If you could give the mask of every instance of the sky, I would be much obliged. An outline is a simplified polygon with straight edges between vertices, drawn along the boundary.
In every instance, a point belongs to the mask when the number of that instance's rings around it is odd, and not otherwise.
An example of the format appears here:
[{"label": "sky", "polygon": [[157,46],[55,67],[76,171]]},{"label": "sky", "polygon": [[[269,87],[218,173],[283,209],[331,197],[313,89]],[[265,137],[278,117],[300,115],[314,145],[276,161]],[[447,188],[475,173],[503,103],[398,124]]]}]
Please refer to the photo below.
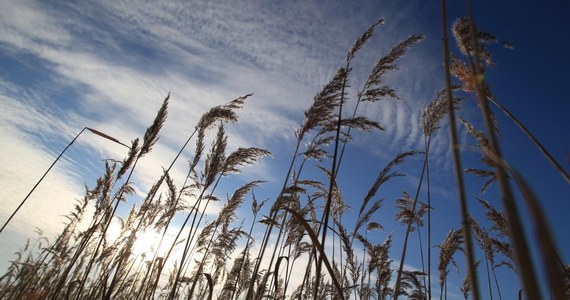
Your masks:
[{"label": "sky", "polygon": [[[356,210],[379,170],[400,151],[423,149],[423,138],[419,123],[420,111],[443,85],[441,14],[440,3],[424,1],[247,1],[84,1],[76,3],[20,0],[0,2],[0,219],[3,223],[69,141],[87,125],[127,143],[142,136],[168,93],[170,97],[169,115],[156,148],[140,164],[133,180],[139,196],[144,194],[175,155],[202,114],[210,108],[249,93],[254,93],[239,112],[240,123],[227,126],[230,150],[244,145],[269,149],[274,154],[226,181],[224,195],[249,180],[262,179],[268,182],[255,193],[260,198],[276,198],[295,143],[294,132],[315,95],[331,79],[337,69],[344,65],[346,53],[358,36],[380,17],[385,20],[355,60],[348,96],[353,98],[376,60],[411,34],[425,34],[425,39],[412,47],[398,63],[400,69],[386,75],[386,82],[394,88],[401,100],[365,105],[361,113],[383,125],[384,132],[355,135],[338,178],[348,204]],[[506,49],[498,44],[489,46],[497,65],[485,75],[496,97],[524,123],[568,170],[570,100],[564,91],[569,78],[570,25],[564,13],[570,10],[568,1],[477,1],[473,11],[478,26],[513,45],[515,49]],[[127,149],[86,132],[76,141],[0,236],[0,272],[5,269],[14,252],[23,247],[26,238],[35,238],[36,227],[52,238],[61,228],[73,204],[104,170],[103,159],[123,159]],[[570,260],[570,243],[563,229],[569,226],[570,188],[512,122],[497,112],[502,135],[501,144],[506,160],[528,180],[540,198],[554,232],[563,259]],[[441,241],[449,229],[461,226],[446,126],[433,139],[432,160],[434,207],[434,240]],[[382,191],[383,207],[375,218],[387,229],[370,238],[382,241],[389,232],[403,232],[393,220],[394,202],[404,189],[412,194],[418,182],[421,160],[415,157],[401,167],[407,175]],[[484,216],[475,198],[479,196],[500,207],[497,191],[493,185],[487,193],[479,195],[480,180],[468,176],[469,205],[475,216]],[[465,167],[476,167],[478,155],[464,129],[460,129]],[[473,96],[468,96],[461,114],[483,129]],[[452,2],[448,7],[450,22],[467,13],[464,2]],[[188,153],[173,169],[173,177],[181,181],[192,153]],[[519,290],[515,276],[504,270],[509,291]],[[395,237],[393,258],[399,257],[401,237]],[[420,268],[420,261],[406,261],[413,268]],[[457,283],[463,279],[451,272]],[[216,205],[209,212],[215,217]]]}]

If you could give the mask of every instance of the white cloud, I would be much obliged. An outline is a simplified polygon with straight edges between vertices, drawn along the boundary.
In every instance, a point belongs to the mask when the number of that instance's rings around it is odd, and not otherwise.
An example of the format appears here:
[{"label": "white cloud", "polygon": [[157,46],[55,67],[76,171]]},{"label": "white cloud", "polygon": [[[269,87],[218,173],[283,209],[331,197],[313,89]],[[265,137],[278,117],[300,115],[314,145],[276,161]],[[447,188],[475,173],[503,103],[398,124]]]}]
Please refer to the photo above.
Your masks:
[{"label": "white cloud", "polygon": [[[2,233],[3,237],[0,246],[6,258],[0,262],[2,269],[6,266],[11,255],[23,246],[28,237],[32,242],[38,237],[34,234],[35,228],[41,229],[50,239],[63,228],[63,215],[67,215],[71,210],[75,201],[82,193],[81,184],[71,171],[75,168],[69,161],[61,160],[36,189]],[[2,135],[0,139],[0,164],[2,168],[0,180],[3,184],[0,190],[0,198],[2,202],[0,209],[0,218],[3,224],[22,201],[54,160],[55,156],[49,154],[41,147],[31,147],[27,145],[38,145],[37,141],[31,140],[6,126],[2,126]]]}]

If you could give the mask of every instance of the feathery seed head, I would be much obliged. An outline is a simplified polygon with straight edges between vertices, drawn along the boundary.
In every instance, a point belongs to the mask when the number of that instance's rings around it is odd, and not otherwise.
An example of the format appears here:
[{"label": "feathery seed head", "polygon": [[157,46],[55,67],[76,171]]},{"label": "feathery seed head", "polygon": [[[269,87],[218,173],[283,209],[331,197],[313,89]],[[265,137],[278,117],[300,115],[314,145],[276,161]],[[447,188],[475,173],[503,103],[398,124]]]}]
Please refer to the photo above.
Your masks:
[{"label": "feathery seed head", "polygon": [[456,40],[458,48],[464,55],[469,56],[474,55],[476,50],[482,60],[480,68],[484,70],[485,66],[495,66],[490,52],[486,49],[486,44],[498,42],[497,38],[487,32],[482,31],[474,25],[476,41],[474,43],[471,37],[470,30],[470,20],[466,17],[461,17],[453,23],[452,28],[453,35]]},{"label": "feathery seed head", "polygon": [[388,86],[382,85],[383,83],[382,77],[388,70],[397,70],[398,68],[395,63],[399,58],[403,57],[409,48],[415,43],[420,41],[425,37],[422,35],[413,35],[390,50],[389,54],[381,58],[374,67],[369,76],[364,86],[363,90],[359,92],[359,96],[364,101],[369,101],[374,102],[379,100],[386,96],[396,99],[399,99],[394,90]]},{"label": "feathery seed head", "polygon": [[488,202],[484,200],[479,199],[479,202],[485,207],[486,211],[486,215],[487,219],[493,223],[491,230],[496,232],[499,236],[504,237],[508,237],[510,236],[508,224],[505,216],[503,212],[497,210]]},{"label": "feathery seed head", "polygon": [[454,55],[452,53],[449,58],[451,58],[450,71],[460,81],[461,89],[467,92],[474,92],[476,89],[476,79],[474,75],[472,70],[463,62]]},{"label": "feathery seed head", "polygon": [[[416,200],[411,197],[406,191],[402,191],[403,197],[396,200],[397,207],[400,209],[396,215],[396,220],[405,225],[412,223],[412,222],[418,224],[419,227],[424,225],[423,218],[424,214],[428,211],[429,207],[428,205],[418,200],[414,209],[414,203]],[[413,226],[409,228],[411,232],[415,230]]]},{"label": "feathery seed head", "polygon": [[314,97],[314,101],[312,105],[308,110],[304,112],[305,118],[302,125],[296,134],[299,141],[303,139],[304,135],[309,131],[319,126],[322,126],[328,123],[335,118],[335,109],[340,105],[342,89],[346,82],[348,75],[347,69],[341,68],[337,72],[331,81]]},{"label": "feathery seed head", "polygon": [[159,133],[166,120],[167,116],[167,110],[170,94],[170,92],[165,99],[154,120],[152,126],[148,127],[145,133],[143,140],[143,144],[139,154],[139,158],[149,153],[154,145],[159,139]]},{"label": "feathery seed head", "polygon": [[264,181],[253,181],[237,189],[234,193],[229,201],[224,206],[220,212],[217,220],[216,220],[219,224],[224,223],[228,223],[232,222],[235,218],[235,212],[237,209],[243,202],[246,194],[259,184]]},{"label": "feathery seed head", "polygon": [[95,134],[109,140],[129,148],[129,147],[130,146],[126,145],[115,138],[112,137],[100,131],[87,127],[84,128]]},{"label": "feathery seed head", "polygon": [[123,160],[122,165],[118,172],[117,177],[118,179],[122,177],[127,171],[129,169],[130,169],[139,153],[140,148],[139,143],[139,139],[137,138],[131,142],[131,146],[127,158]]},{"label": "feathery seed head", "polygon": [[[425,135],[429,136],[439,128],[438,124],[444,117],[447,113],[448,103],[446,89],[440,89],[436,94],[436,96],[422,111],[420,126],[423,130]],[[461,99],[459,98],[453,98],[453,105],[454,109],[458,109]]]},{"label": "feathery seed head", "polygon": [[223,125],[220,124],[216,138],[213,143],[210,152],[207,156],[203,172],[203,175],[205,179],[204,184],[205,188],[208,188],[214,181],[217,175],[223,171],[223,166],[225,159],[225,151],[227,143],[227,138],[224,130]]},{"label": "feathery seed head", "polygon": [[242,108],[244,103],[247,98],[254,94],[250,93],[243,96],[237,98],[224,105],[216,106],[212,108],[206,113],[201,117],[196,127],[197,130],[201,130],[203,131],[209,128],[215,123],[219,121],[222,122],[238,122],[238,117],[234,110]]},{"label": "feathery seed head", "polygon": [[477,145],[482,153],[482,157],[481,161],[486,165],[490,167],[494,167],[496,163],[494,161],[493,156],[494,158],[494,153],[491,148],[489,141],[487,137],[483,132],[479,131],[470,123],[464,119],[460,117],[460,122],[464,125],[467,130],[468,134],[475,137]]},{"label": "feathery seed head", "polygon": [[241,166],[248,164],[252,164],[257,161],[257,158],[261,156],[270,156],[271,152],[267,150],[253,147],[248,148],[239,148],[228,156],[225,161],[222,170],[222,175],[227,175],[231,173],[237,173],[241,172],[236,167]]},{"label": "feathery seed head", "polygon": [[366,43],[374,34],[375,27],[379,25],[384,23],[384,19],[382,18],[378,20],[367,29],[355,42],[353,46],[347,55],[347,61],[351,61],[355,56],[355,55]]},{"label": "feathery seed head", "polygon": [[442,286],[448,273],[447,269],[450,262],[455,263],[452,257],[457,250],[462,250],[461,245],[463,242],[463,234],[461,228],[456,230],[452,230],[447,234],[445,239],[439,246],[440,250],[440,254],[438,267],[439,275],[439,282]]}]

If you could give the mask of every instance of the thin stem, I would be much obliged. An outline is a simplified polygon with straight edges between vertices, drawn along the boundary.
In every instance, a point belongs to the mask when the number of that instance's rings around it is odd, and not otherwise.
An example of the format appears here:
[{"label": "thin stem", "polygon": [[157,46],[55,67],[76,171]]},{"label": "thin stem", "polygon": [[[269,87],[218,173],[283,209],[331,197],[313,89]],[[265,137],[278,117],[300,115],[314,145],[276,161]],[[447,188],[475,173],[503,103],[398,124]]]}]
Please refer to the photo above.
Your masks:
[{"label": "thin stem", "polygon": [[[245,260],[248,254],[249,249],[251,240],[252,240],[251,236],[257,217],[257,212],[255,212],[254,215],[250,229],[248,234],[248,238],[244,249],[244,254],[240,263],[237,274],[235,280],[231,295],[229,299],[231,300],[233,299],[237,289],[237,285],[240,277]],[[252,276],[253,278],[253,273]]]},{"label": "thin stem", "polygon": [[502,296],[499,283],[497,278],[495,270],[495,266],[493,266],[492,268],[493,278],[494,276],[495,286],[496,286],[499,297],[500,300],[502,300]]},{"label": "thin stem", "polygon": [[567,182],[570,183],[570,176],[554,158],[538,140],[511,112],[497,101],[494,97],[487,97],[490,102],[491,102],[507,115],[531,140],[542,153],[546,158],[554,167]]},{"label": "thin stem", "polygon": [[[349,68],[349,62],[348,60],[344,71],[345,75],[343,78],[342,88],[341,90],[337,124],[333,157],[328,194],[326,204],[324,210],[324,225],[322,228],[321,243],[323,250],[319,255],[316,267],[316,280],[313,295],[313,299],[317,299],[320,281],[322,264],[324,257],[324,251],[329,218],[331,207],[333,194],[337,173],[337,164],[342,118],[342,113],[345,91]],[[334,274],[330,275],[334,277]]]},{"label": "thin stem", "polygon": [[13,212],[0,229],[0,233],[2,232],[12,219],[25,203],[33,192],[34,192],[37,187],[43,180],[53,167],[56,164],[66,151],[78,138],[88,127],[84,127],[71,141],[63,150],[58,156],[52,163],[50,166],[21,202],[18,206]]},{"label": "thin stem", "polygon": [[[429,155],[426,160],[426,174],[427,196],[427,202],[428,208],[427,215],[428,213],[427,220],[428,226],[427,240],[428,238],[427,245],[427,262],[428,268],[427,266],[428,288],[427,286],[428,292],[428,299],[432,299],[431,294],[431,201],[430,180],[429,157]],[[427,142],[424,137],[424,142],[427,152]]]},{"label": "thin stem", "polygon": [[[107,221],[106,221],[98,243],[90,259],[86,269],[83,277],[80,283],[80,286],[78,290],[74,299],[77,300],[79,299],[82,293],[85,283],[93,265],[95,261],[97,255],[100,248],[103,243],[106,234],[114,216],[119,205],[121,201],[120,200],[125,189],[121,189],[120,193],[116,196],[115,200],[115,204],[111,213],[108,217]],[[132,167],[126,180],[124,184],[126,185],[128,184],[133,173],[141,156],[139,154],[134,162]]]},{"label": "thin stem", "polygon": [[486,254],[485,257],[485,261],[487,277],[489,292],[490,300],[494,299],[493,298],[491,282],[490,275],[489,264],[489,260]]},{"label": "thin stem", "polygon": [[[540,290],[529,250],[528,243],[524,235],[524,231],[514,196],[507,178],[506,172],[501,162],[496,162],[496,167],[498,180],[501,192],[501,197],[510,229],[509,233],[515,249],[514,254],[520,268],[519,276],[520,276],[526,291],[529,299],[541,299]],[[474,28],[471,1],[467,0],[468,5],[469,29],[473,45],[475,60],[474,64],[470,59],[473,70],[478,99],[489,138],[489,145],[496,159],[499,160],[503,158],[497,141],[489,107],[481,80],[479,66],[481,65],[479,56],[476,45],[477,41]],[[477,285],[476,280],[472,280],[474,290]],[[466,244],[470,240],[470,236],[466,235]],[[464,220],[465,226],[468,230],[468,225],[466,220]],[[474,271],[472,275],[476,275]],[[447,72],[450,69],[446,68]],[[478,297],[478,290],[476,294]]]},{"label": "thin stem", "polygon": [[[414,219],[413,217],[408,220],[408,222],[402,252],[401,258],[394,290],[394,299],[397,300],[400,293],[401,279],[406,256],[409,235],[411,231],[411,227]],[[416,189],[414,200],[412,208],[412,216],[415,212],[419,195],[423,181],[424,176],[427,165],[427,158],[429,154],[430,144],[431,139],[428,139],[428,142],[426,150],[423,164],[418,185]],[[447,102],[452,103],[452,100]],[[451,97],[447,99],[452,99]]]},{"label": "thin stem", "polygon": [[447,26],[446,0],[442,0],[442,23],[444,51],[445,73],[446,89],[447,93],[449,121],[450,125],[451,145],[454,162],[454,170],[457,183],[461,209],[463,236],[464,236],[466,257],[469,275],[471,282],[471,288],[474,300],[479,300],[480,296],[478,284],[476,266],[468,216],[468,210],[465,192],[462,170],[461,158],[459,153],[455,113],[453,105],[453,98],[451,86],[451,80],[449,56],[449,50]]},{"label": "thin stem", "polygon": [[63,150],[53,162],[50,166],[34,186],[29,192],[10,216],[5,222],[3,226],[0,229],[0,234],[2,232],[12,219],[25,203],[27,200],[37,187],[43,180],[53,167],[63,155],[65,152],[77,139],[86,129],[98,135],[115,142],[127,147],[126,145],[111,137],[96,130],[86,127],[84,127],[72,140]]},{"label": "thin stem", "polygon": [[[252,273],[254,277],[259,271],[260,265],[268,244],[271,233],[274,226],[271,221],[266,229],[256,261],[256,262]],[[293,154],[289,168],[286,174],[284,182],[282,187],[280,193],[277,198],[276,203],[280,202],[288,183],[290,174],[291,174],[300,146],[302,140],[298,139],[296,145],[295,150]],[[247,294],[245,299],[252,299],[253,297],[255,280],[250,280]],[[272,207],[271,212],[269,218],[273,220],[277,214],[278,210],[277,207]]]},{"label": "thin stem", "polygon": [[[418,234],[419,245],[420,253],[422,267],[422,271],[425,275],[425,263],[423,249],[421,234],[420,227],[418,222],[416,222],[416,226]],[[425,276],[421,276],[423,277],[424,287],[425,290],[426,288],[426,280]],[[426,289],[424,294],[427,296],[427,291]],[[421,286],[420,288],[420,293],[421,291]]]}]

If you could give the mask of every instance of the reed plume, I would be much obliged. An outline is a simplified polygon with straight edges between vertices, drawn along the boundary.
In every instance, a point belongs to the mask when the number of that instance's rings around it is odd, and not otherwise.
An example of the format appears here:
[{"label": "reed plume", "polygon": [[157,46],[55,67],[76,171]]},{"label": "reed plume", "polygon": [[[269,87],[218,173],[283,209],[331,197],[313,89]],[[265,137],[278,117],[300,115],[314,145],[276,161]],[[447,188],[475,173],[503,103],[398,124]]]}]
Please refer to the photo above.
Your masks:
[{"label": "reed plume", "polygon": [[443,242],[439,245],[440,253],[438,267],[439,274],[440,292],[440,300],[443,296],[443,291],[447,276],[449,271],[448,267],[451,262],[455,268],[458,269],[458,267],[454,259],[453,260],[453,255],[459,250],[464,250],[461,246],[463,242],[463,234],[461,229],[456,230],[451,230],[446,236]]}]

